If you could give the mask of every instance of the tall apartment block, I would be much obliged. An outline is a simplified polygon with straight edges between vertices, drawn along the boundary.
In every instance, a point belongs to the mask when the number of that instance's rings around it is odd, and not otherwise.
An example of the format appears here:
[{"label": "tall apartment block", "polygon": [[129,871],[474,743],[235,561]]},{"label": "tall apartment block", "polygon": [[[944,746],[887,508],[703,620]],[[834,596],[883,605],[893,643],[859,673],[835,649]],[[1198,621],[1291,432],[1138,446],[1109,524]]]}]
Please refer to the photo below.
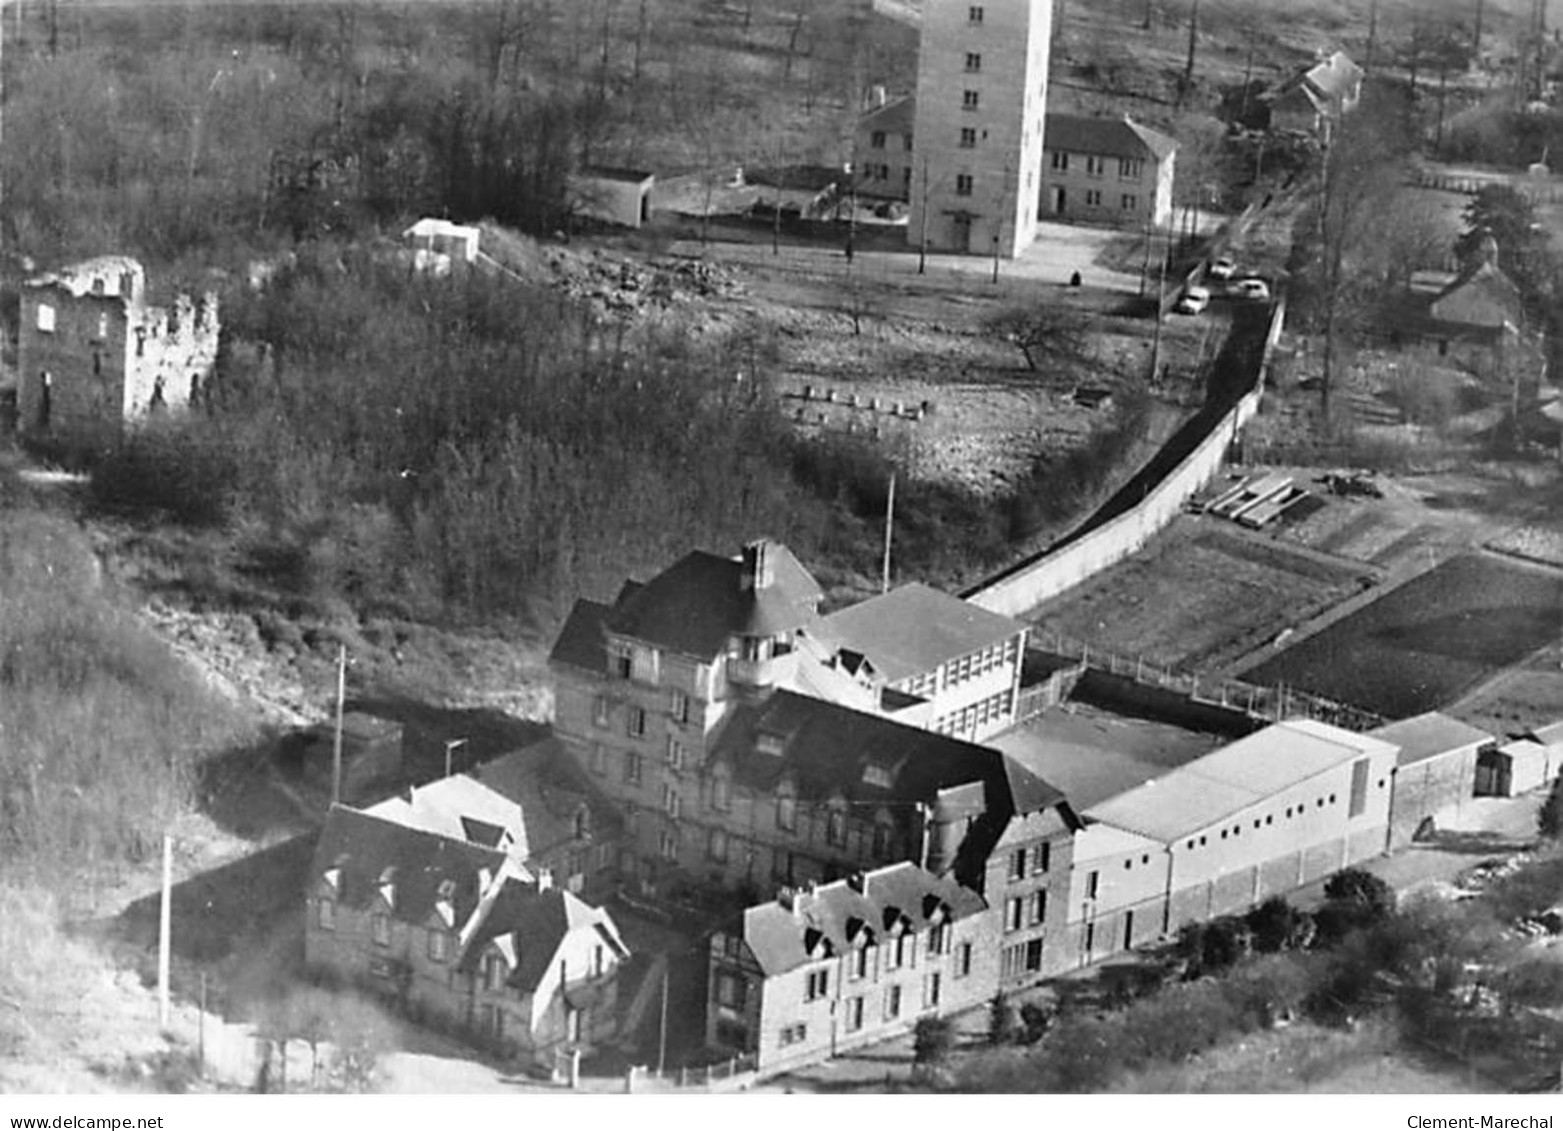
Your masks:
[{"label": "tall apartment block", "polygon": [[1039,208],[1053,0],[924,0],[914,132],[915,148],[908,240],[931,250],[1015,257],[1035,239]]}]

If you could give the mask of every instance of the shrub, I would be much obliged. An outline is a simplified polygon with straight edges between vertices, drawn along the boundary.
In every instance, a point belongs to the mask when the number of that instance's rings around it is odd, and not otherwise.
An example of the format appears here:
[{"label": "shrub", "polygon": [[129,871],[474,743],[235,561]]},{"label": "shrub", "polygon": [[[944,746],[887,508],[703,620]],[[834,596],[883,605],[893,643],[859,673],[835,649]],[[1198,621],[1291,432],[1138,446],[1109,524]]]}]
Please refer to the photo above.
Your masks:
[{"label": "shrub", "polygon": [[1014,1009],[1001,991],[991,1000],[989,1009],[988,1042],[993,1045],[1001,1045],[1013,1042],[1017,1034],[1017,1021]]},{"label": "shrub", "polygon": [[1547,798],[1538,812],[1538,831],[1540,835],[1552,840],[1556,840],[1563,835],[1563,774],[1553,780],[1553,782]]},{"label": "shrub", "polygon": [[1262,953],[1271,953],[1286,949],[1292,946],[1299,933],[1301,915],[1284,897],[1274,896],[1250,911],[1244,918],[1252,937],[1254,948]]},{"label": "shrub", "polygon": [[1395,893],[1388,883],[1372,873],[1360,868],[1349,868],[1333,874],[1325,884],[1324,893],[1327,900],[1359,908],[1368,921],[1380,919],[1392,912],[1395,906]]},{"label": "shrub", "polygon": [[954,1032],[952,1023],[947,1017],[933,1016],[924,1016],[917,1021],[914,1031],[914,1061],[919,1066],[933,1067],[943,1063],[954,1046]]}]

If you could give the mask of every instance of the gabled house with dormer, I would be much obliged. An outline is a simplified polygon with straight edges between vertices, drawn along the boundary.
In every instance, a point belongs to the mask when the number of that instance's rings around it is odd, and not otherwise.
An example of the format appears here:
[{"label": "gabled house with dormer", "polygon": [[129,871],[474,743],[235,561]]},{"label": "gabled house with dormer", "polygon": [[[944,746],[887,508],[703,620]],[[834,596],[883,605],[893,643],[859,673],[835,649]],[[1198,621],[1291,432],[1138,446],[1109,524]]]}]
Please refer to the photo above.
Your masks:
[{"label": "gabled house with dormer", "polygon": [[742,918],[710,937],[708,958],[707,1045],[726,1054],[753,1057],[762,1076],[811,1063],[906,1032],[922,1017],[954,1014],[990,1001],[998,988],[994,915],[980,894],[905,861],[823,885],[784,889],[776,900],[745,909]]},{"label": "gabled house with dormer", "polygon": [[558,1054],[586,1053],[617,1034],[616,981],[619,967],[629,954],[610,915],[555,886],[548,872],[531,872],[503,847],[454,838],[340,805],[332,807],[312,861],[306,904],[305,963],[310,971],[364,987],[415,1019],[436,1019],[497,1051],[553,1069]]}]

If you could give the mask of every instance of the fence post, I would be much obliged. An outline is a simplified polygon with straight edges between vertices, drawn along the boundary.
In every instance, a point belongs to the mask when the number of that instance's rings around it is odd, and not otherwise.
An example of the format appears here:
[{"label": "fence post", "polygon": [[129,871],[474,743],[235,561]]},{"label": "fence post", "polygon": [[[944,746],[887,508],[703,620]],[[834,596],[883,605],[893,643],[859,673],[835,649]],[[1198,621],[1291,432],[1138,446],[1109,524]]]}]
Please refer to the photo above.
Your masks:
[{"label": "fence post", "polygon": [[1135,683],[1143,683],[1143,654],[1137,656],[1135,672]]},{"label": "fence post", "polygon": [[681,1066],[679,1070],[678,1086],[683,1089],[687,1084],[687,1069]]}]

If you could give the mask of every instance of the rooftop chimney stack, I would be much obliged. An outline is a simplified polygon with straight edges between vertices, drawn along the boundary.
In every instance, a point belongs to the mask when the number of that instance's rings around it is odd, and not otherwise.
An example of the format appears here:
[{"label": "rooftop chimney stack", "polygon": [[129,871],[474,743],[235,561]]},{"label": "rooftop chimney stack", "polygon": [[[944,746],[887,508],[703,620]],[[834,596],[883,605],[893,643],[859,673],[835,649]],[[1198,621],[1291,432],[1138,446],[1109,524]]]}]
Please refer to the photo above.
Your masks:
[{"label": "rooftop chimney stack", "polygon": [[772,563],[769,554],[770,541],[762,539],[744,545],[742,556],[741,587],[744,591],[764,589],[770,587],[774,580]]}]

